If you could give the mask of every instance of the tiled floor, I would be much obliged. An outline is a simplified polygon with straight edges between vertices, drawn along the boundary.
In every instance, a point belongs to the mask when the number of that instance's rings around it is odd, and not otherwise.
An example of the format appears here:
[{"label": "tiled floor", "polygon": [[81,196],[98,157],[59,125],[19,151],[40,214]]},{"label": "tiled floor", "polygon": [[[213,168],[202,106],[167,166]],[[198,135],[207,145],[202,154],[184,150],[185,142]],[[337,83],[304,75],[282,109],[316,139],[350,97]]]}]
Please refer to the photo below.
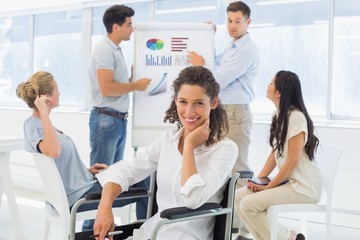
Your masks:
[{"label": "tiled floor", "polygon": [[[16,191],[17,200],[24,233],[24,235],[16,238],[14,236],[14,232],[10,223],[10,214],[7,207],[7,202],[4,196],[2,200],[0,210],[0,240],[38,240],[43,239],[44,229],[44,215],[45,217],[44,208],[43,197],[42,193],[29,191],[17,188]],[[336,225],[333,226],[334,240],[360,240],[360,228],[356,227],[358,223],[354,225],[354,221],[358,221],[359,218],[350,219],[349,216],[341,216],[344,220],[337,218],[335,213],[335,222],[349,221],[351,227],[345,227],[343,223],[342,226]],[[324,224],[310,222],[308,225],[308,233],[309,235],[307,239],[320,240],[326,240],[326,230]],[[60,229],[57,227],[51,227],[49,240],[64,240],[59,238]],[[292,219],[283,218],[281,220],[292,229],[298,230],[298,222]],[[80,227],[81,223],[77,225]],[[235,240],[235,234],[233,238]]]}]

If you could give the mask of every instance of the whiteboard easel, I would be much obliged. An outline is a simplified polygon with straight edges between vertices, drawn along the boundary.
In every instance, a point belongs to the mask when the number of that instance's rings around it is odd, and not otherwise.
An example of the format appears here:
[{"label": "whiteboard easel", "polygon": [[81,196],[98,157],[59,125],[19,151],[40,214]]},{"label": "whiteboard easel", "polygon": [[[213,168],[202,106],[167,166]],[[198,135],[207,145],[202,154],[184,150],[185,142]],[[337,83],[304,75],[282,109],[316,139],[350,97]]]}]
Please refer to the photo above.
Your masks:
[{"label": "whiteboard easel", "polygon": [[173,124],[163,123],[163,119],[166,111],[170,105],[173,92],[170,87],[172,83],[176,78],[181,70],[188,66],[187,55],[189,51],[195,51],[204,57],[206,67],[213,71],[214,67],[214,32],[213,25],[205,23],[164,23],[153,22],[149,23],[136,23],[135,30],[134,79],[138,79],[148,77],[152,79],[151,83],[147,90],[143,92],[136,91],[133,95],[132,145],[134,148],[147,146],[160,136],[164,130],[177,127]]}]

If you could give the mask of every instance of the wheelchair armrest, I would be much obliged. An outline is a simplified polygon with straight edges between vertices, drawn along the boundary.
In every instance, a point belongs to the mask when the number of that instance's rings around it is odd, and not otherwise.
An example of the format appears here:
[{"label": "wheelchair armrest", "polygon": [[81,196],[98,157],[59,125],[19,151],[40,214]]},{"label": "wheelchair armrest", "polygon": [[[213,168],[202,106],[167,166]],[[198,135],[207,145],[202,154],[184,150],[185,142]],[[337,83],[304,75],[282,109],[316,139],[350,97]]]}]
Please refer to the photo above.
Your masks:
[{"label": "wheelchair armrest", "polygon": [[180,218],[196,216],[204,214],[212,213],[217,212],[222,210],[223,208],[220,204],[216,203],[206,203],[200,207],[196,209],[191,209],[184,207],[180,207],[167,209],[161,212],[160,215],[161,218],[166,218],[171,220],[176,219],[180,219]]},{"label": "wheelchair armrest", "polygon": [[[123,192],[116,198],[129,197],[134,197],[146,195],[149,192],[144,188],[130,187],[128,191]],[[92,192],[94,193],[90,193],[86,194],[85,199],[88,200],[97,200],[101,199],[101,192]]]},{"label": "wheelchair armrest", "polygon": [[239,178],[252,178],[254,174],[253,171],[249,170],[245,170],[241,171],[238,171],[239,175]]}]

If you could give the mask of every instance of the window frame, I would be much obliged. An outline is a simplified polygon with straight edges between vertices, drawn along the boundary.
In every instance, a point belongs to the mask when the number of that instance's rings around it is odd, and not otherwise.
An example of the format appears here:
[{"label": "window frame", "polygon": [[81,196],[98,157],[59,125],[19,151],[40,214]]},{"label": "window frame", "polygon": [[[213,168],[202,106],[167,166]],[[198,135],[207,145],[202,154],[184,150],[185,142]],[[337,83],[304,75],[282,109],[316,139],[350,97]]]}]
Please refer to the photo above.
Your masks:
[{"label": "window frame", "polygon": [[[105,6],[109,6],[113,4],[118,4],[118,1],[92,1],[78,0],[71,3],[60,2],[59,4],[55,5],[17,10],[12,10],[0,12],[0,17],[14,17],[24,15],[29,15],[31,20],[29,42],[29,64],[31,64],[34,70],[34,24],[35,14],[54,12],[73,10],[73,9],[82,10],[82,44],[82,55],[83,63],[80,69],[82,85],[87,89],[88,85],[87,76],[87,63],[91,53],[92,21],[92,10],[94,7]],[[332,121],[341,124],[360,125],[360,117],[339,115],[332,111],[333,94],[334,68],[333,52],[334,46],[334,29],[335,25],[334,21],[336,16],[334,3],[339,1],[339,0],[328,0],[329,8],[329,18],[327,19],[329,26],[328,41],[328,67],[327,71],[328,75],[327,96],[326,105],[326,117],[317,119],[320,122]],[[87,91],[82,92],[82,96],[80,104],[67,104],[59,108],[59,111],[71,111],[80,112],[89,110],[88,102],[89,98],[89,92]],[[130,0],[126,1],[122,1],[121,4],[148,3],[150,4],[150,11],[149,18],[156,19],[156,6],[157,0]],[[11,107],[17,107],[22,108],[22,106],[10,102],[0,101],[1,106],[6,108]],[[269,114],[258,113],[254,115],[255,122],[257,120],[261,121],[265,115],[268,119]],[[221,0],[217,0],[218,11],[225,11],[226,5],[225,7]]]}]

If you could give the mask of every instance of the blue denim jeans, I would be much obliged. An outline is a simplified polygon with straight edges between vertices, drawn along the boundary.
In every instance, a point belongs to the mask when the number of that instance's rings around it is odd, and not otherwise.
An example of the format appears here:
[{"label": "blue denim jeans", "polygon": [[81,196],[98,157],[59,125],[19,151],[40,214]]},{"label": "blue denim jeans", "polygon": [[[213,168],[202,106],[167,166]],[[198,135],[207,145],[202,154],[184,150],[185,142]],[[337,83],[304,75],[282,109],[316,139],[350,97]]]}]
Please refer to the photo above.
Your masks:
[{"label": "blue denim jeans", "polygon": [[[127,130],[127,119],[120,119],[91,110],[90,115],[89,125],[90,133],[90,145],[91,149],[90,158],[90,165],[97,163],[104,163],[109,166],[123,159],[125,147]],[[108,108],[103,108],[109,111],[115,112],[115,110]]]},{"label": "blue denim jeans", "polygon": [[[90,133],[90,145],[91,149],[90,158],[90,166],[96,163],[104,163],[109,166],[116,162],[123,160],[124,154],[127,130],[127,119],[122,119],[96,112],[93,108],[90,113],[89,125]],[[147,198],[145,198],[137,203],[136,210],[136,214],[138,219],[145,219],[147,211]],[[149,189],[149,182],[144,181],[139,183],[138,183],[133,186],[143,187],[145,186]],[[136,201],[137,200],[129,200],[129,201],[121,206],[123,206]],[[110,108],[102,108],[108,111],[117,112]]]},{"label": "blue denim jeans", "polygon": [[[148,198],[146,197],[144,198],[135,198],[131,199],[119,200],[114,201],[113,206],[114,207],[122,207],[132,203],[136,203],[136,216],[138,220],[141,219],[146,219],[147,210]],[[85,205],[80,206],[77,212],[81,212],[89,210],[97,209],[98,207],[98,202],[94,202],[96,203],[83,204]],[[82,227],[82,231],[92,231],[95,220],[93,219],[89,219],[91,220],[85,220]],[[135,187],[144,188],[148,190],[149,190],[150,180],[150,176],[138,183],[133,185]],[[85,193],[82,197],[83,197],[87,194],[93,192],[101,192],[102,188],[100,184],[99,183],[95,183],[95,185]]]}]

